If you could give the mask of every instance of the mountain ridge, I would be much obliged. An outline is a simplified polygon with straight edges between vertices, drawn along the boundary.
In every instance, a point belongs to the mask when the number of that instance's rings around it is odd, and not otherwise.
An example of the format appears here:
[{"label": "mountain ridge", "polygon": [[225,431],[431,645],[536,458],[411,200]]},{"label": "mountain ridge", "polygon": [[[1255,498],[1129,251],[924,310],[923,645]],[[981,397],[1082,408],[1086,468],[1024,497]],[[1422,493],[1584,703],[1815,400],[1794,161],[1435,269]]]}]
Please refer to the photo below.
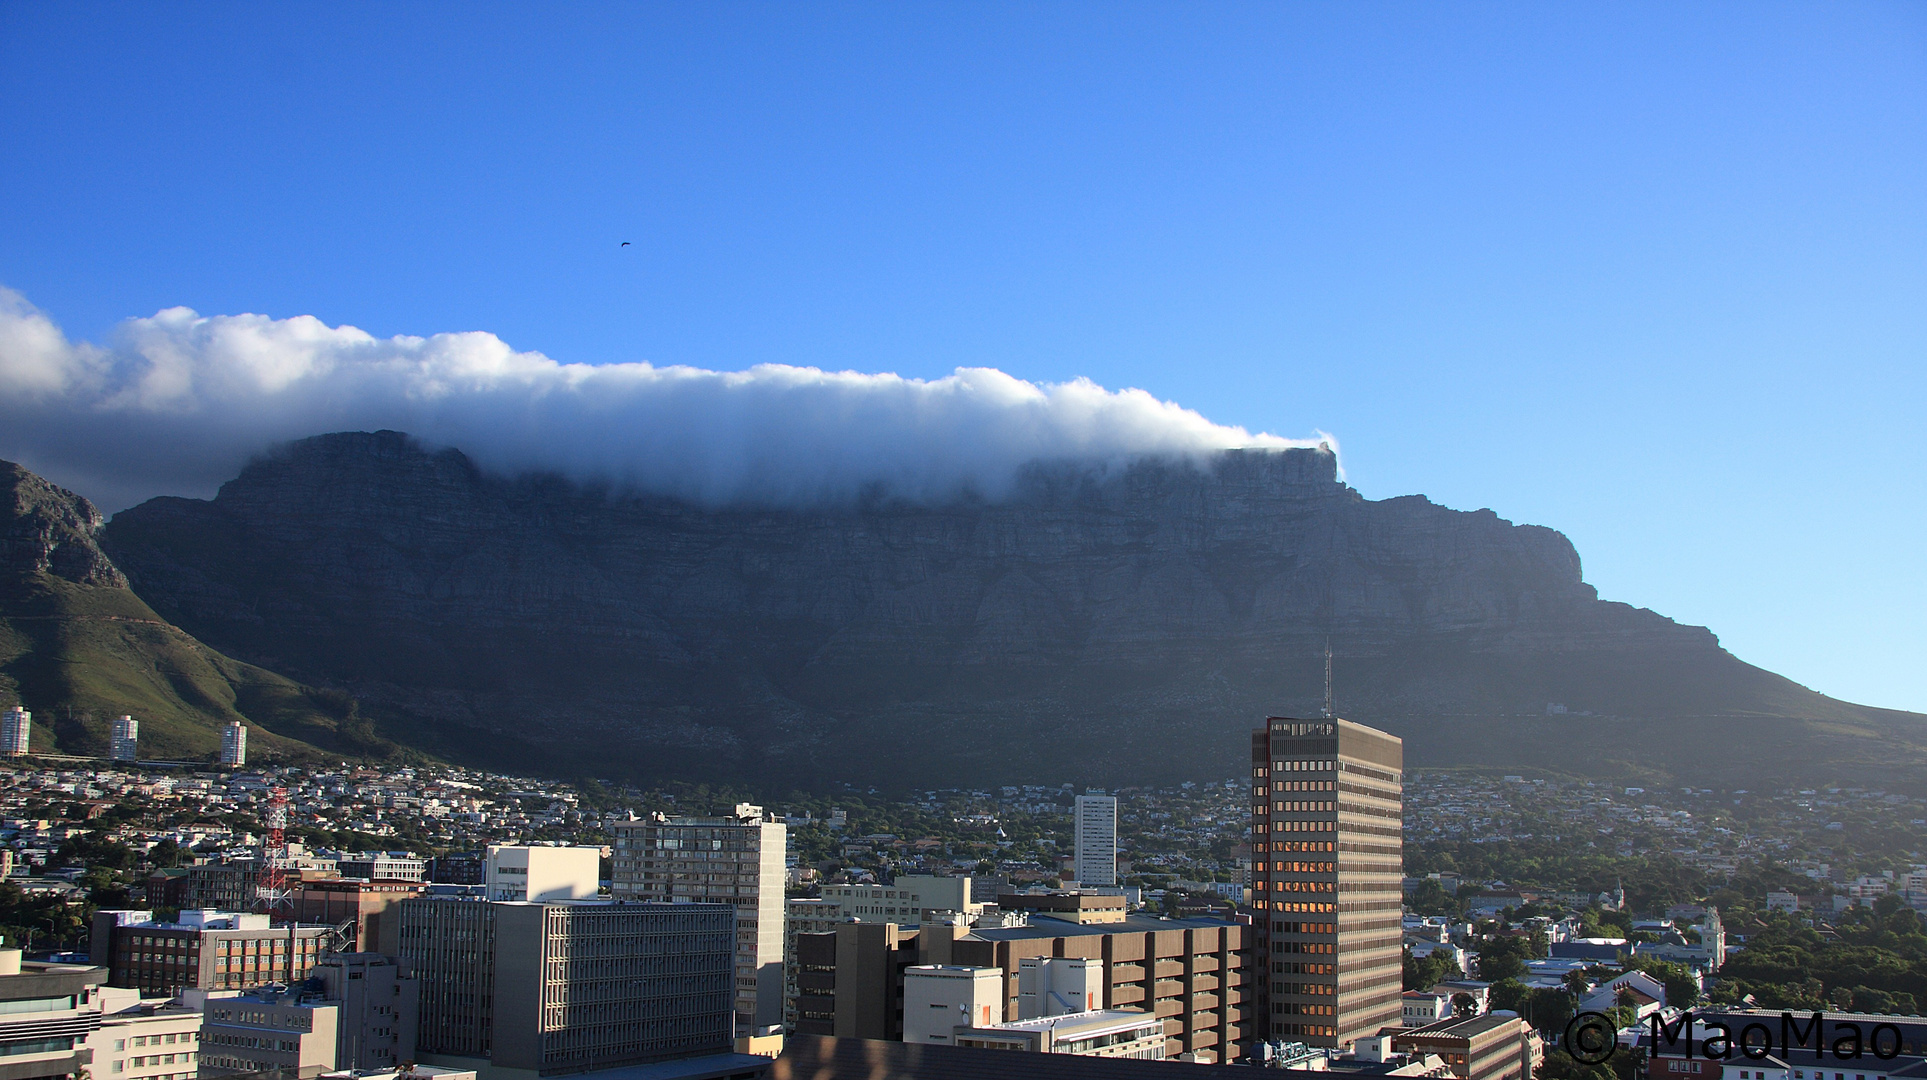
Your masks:
[{"label": "mountain ridge", "polygon": [[0,695],[34,712],[31,745],[35,752],[99,756],[107,750],[110,719],[125,713],[139,718],[142,758],[206,760],[220,748],[220,728],[234,719],[250,724],[250,751],[257,760],[314,760],[330,754],[389,756],[398,749],[377,737],[347,695],[316,690],[216,652],[162,618],[129,589],[126,578],[95,542],[103,520],[90,502],[13,463],[0,461]]},{"label": "mountain ridge", "polygon": [[[1731,657],[1708,630],[1597,597],[1570,542],[1555,530],[1437,506],[1419,495],[1371,502],[1337,479],[1335,457],[1319,450],[1226,451],[1200,464],[1152,459],[1105,471],[1061,462],[1030,467],[1007,498],[925,506],[879,498],[821,508],[709,507],[536,475],[488,475],[458,450],[431,451],[400,432],[317,435],[261,456],[210,500],[156,499],[117,514],[101,533],[115,564],[167,620],[253,663],[375,702],[394,721],[385,734],[428,751],[561,772],[782,782],[1009,782],[1065,776],[1107,784],[1241,772],[1242,732],[1266,714],[1316,711],[1325,638],[1338,654],[1340,712],[1406,736],[1417,760],[1444,765],[1504,756],[1503,766],[1669,774],[1790,772],[1747,726],[1846,769],[1902,774],[1927,759],[1921,717],[1837,702]],[[1615,745],[1596,763],[1569,761],[1568,745],[1613,729],[1652,731],[1655,746]],[[1667,739],[1701,744],[1686,761]]]}]

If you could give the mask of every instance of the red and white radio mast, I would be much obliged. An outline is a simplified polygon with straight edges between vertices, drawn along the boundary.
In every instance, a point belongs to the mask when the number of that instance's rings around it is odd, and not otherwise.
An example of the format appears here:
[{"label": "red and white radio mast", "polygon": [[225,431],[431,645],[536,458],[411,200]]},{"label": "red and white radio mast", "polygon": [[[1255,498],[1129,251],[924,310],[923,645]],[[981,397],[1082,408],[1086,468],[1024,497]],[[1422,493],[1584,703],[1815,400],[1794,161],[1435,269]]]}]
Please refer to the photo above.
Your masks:
[{"label": "red and white radio mast", "polygon": [[267,837],[262,852],[262,862],[257,872],[256,905],[258,910],[271,916],[286,914],[292,921],[293,893],[289,883],[289,855],[285,833],[288,817],[286,788],[276,787],[271,790],[264,822],[267,829]]}]

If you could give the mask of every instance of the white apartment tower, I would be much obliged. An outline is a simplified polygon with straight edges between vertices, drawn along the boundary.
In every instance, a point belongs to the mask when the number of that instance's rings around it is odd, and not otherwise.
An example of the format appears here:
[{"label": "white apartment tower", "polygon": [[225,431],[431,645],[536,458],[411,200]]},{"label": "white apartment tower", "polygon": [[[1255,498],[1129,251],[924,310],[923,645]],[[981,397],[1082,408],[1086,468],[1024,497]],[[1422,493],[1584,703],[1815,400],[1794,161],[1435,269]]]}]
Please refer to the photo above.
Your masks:
[{"label": "white apartment tower", "polygon": [[1088,887],[1115,887],[1117,883],[1117,799],[1112,795],[1086,794],[1076,797],[1074,816],[1075,840],[1075,874],[1080,885]]},{"label": "white apartment tower", "polygon": [[226,767],[237,768],[244,767],[246,763],[247,741],[247,728],[237,720],[229,723],[223,731],[220,763]]},{"label": "white apartment tower", "polygon": [[562,847],[490,845],[486,850],[485,895],[490,901],[529,902],[550,902],[596,899],[599,889],[600,849],[593,847]]},{"label": "white apartment tower", "polygon": [[123,715],[111,722],[110,733],[110,756],[113,761],[137,761],[139,722],[129,715]]},{"label": "white apartment tower", "polygon": [[0,714],[0,753],[9,756],[21,756],[30,753],[31,713],[17,705]]},{"label": "white apartment tower", "polygon": [[766,818],[761,807],[738,803],[731,815],[715,817],[670,817],[657,812],[641,820],[613,823],[612,898],[677,903],[711,902],[732,904],[736,913],[735,1001],[737,1033],[746,1035],[783,1022],[786,825]]}]

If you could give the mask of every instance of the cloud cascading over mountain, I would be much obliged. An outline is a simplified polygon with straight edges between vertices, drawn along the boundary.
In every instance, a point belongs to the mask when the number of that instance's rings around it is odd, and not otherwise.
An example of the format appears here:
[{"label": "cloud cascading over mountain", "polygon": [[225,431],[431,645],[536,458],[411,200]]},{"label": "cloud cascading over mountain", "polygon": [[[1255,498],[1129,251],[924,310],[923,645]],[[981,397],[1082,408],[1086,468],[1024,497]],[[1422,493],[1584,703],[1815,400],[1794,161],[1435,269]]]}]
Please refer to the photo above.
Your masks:
[{"label": "cloud cascading over mountain", "polygon": [[1106,463],[1151,456],[1192,456],[1224,448],[1316,445],[1224,425],[1138,389],[1110,391],[1085,379],[1038,385],[990,368],[963,368],[936,380],[769,364],[733,373],[638,362],[595,366],[561,363],[479,331],[378,339],[352,326],[332,327],[313,317],[207,316],[179,307],[121,323],[105,346],[69,340],[49,317],[16,293],[0,288],[0,453],[115,509],[157,494],[208,495],[251,457],[278,443],[327,431],[390,428],[463,449],[486,467],[505,472],[546,470],[714,503],[791,504],[843,500],[872,489],[924,501],[970,492],[995,497],[1027,461],[1067,459]]}]

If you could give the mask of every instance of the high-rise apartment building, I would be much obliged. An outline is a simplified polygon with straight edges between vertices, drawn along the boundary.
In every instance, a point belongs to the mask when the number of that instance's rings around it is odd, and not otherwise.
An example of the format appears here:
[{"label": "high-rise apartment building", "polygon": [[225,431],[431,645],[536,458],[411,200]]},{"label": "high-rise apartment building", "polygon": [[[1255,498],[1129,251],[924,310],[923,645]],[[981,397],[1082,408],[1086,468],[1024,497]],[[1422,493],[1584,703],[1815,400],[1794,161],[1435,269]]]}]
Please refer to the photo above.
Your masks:
[{"label": "high-rise apartment building", "polygon": [[1367,726],[1335,718],[1308,720],[1273,717],[1253,735],[1253,902],[1259,947],[1252,954],[1254,988],[1259,992],[1259,1029],[1267,1038],[1286,1038],[1319,1047],[1342,1046],[1401,1023],[1402,742],[1398,738]]},{"label": "high-rise apartment building", "polygon": [[588,1072],[673,1059],[729,1054],[733,1045],[734,910],[725,904],[646,904],[602,901],[494,902],[475,897],[422,897],[402,902],[401,955],[420,985],[417,1059],[436,1065],[481,1069],[483,1076],[533,1077]]},{"label": "high-rise apartment building", "polygon": [[123,715],[110,722],[110,755],[112,760],[131,762],[137,760],[139,722],[130,715]]},{"label": "high-rise apartment building", "polygon": [[220,764],[225,767],[238,768],[246,766],[248,728],[237,721],[232,721],[223,730]]},{"label": "high-rise apartment building", "polygon": [[1078,883],[1085,887],[1114,887],[1117,883],[1117,799],[1113,796],[1094,794],[1076,796],[1074,811],[1074,869]]},{"label": "high-rise apartment building", "polygon": [[736,910],[735,996],[738,1032],[746,1035],[783,1022],[786,825],[766,818],[761,807],[739,803],[727,817],[671,817],[658,813],[641,820],[613,823],[612,894],[615,898],[677,903],[709,902],[729,904]]},{"label": "high-rise apartment building", "polygon": [[0,714],[0,754],[7,756],[22,756],[30,753],[31,724],[31,713],[17,705]]}]

